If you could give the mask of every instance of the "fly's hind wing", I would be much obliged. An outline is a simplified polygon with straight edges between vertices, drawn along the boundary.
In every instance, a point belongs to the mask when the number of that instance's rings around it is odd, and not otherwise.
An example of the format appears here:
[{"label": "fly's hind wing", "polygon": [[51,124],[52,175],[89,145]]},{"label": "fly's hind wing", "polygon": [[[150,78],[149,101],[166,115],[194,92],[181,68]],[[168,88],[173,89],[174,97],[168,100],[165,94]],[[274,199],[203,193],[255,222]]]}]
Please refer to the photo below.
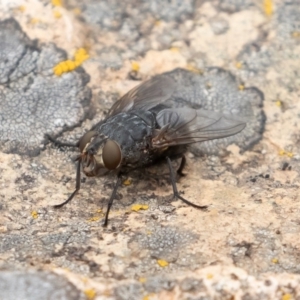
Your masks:
[{"label": "fly's hind wing", "polygon": [[112,107],[109,112],[109,116],[112,116],[122,112],[126,112],[135,109],[141,109],[148,110],[157,105],[165,101],[170,98],[175,89],[175,82],[170,78],[161,76],[157,76],[143,83],[142,83],[131,90],[116,102]]},{"label": "fly's hind wing", "polygon": [[161,110],[157,115],[157,122],[160,128],[158,129],[154,138],[153,139],[153,147],[158,148],[163,148],[165,147],[192,143],[222,138],[234,135],[238,133],[244,129],[246,125],[245,120],[247,118],[242,119],[236,116],[228,114],[223,114],[216,112],[201,109],[197,110],[190,108],[184,107],[182,108],[169,108]]}]

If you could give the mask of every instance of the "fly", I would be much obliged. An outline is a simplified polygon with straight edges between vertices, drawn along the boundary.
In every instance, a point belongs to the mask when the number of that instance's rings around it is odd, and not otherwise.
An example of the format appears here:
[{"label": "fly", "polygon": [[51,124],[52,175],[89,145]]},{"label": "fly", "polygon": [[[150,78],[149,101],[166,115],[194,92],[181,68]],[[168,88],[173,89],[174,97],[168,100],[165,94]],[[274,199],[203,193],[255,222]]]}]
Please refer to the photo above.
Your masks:
[{"label": "fly", "polygon": [[159,75],[135,87],[122,97],[113,105],[105,119],[97,124],[78,141],[77,145],[81,153],[77,157],[76,187],[74,191],[65,202],[54,207],[61,207],[70,202],[80,189],[81,175],[81,168],[86,176],[92,177],[97,176],[103,176],[114,171],[117,179],[108,203],[104,223],[107,227],[109,213],[122,179],[122,175],[126,174],[132,170],[149,166],[163,160],[167,162],[169,169],[174,198],[178,198],[187,204],[196,208],[203,209],[207,207],[194,204],[181,196],[177,189],[175,174],[171,163],[173,159],[181,158],[181,164],[177,172],[181,173],[186,161],[184,154],[189,144],[235,135],[245,128],[246,123],[237,116],[190,107],[171,97],[176,88],[175,82],[169,77]]}]

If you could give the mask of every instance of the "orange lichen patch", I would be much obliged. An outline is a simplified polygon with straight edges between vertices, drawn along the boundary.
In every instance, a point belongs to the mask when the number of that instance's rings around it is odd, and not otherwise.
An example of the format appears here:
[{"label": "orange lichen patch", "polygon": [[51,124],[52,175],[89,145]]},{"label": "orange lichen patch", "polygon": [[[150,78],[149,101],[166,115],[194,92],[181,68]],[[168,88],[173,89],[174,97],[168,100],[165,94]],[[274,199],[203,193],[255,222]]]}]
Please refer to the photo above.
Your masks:
[{"label": "orange lichen patch", "polygon": [[86,297],[88,300],[92,300],[95,299],[96,295],[96,291],[92,289],[88,289],[84,291],[84,293]]},{"label": "orange lichen patch", "polygon": [[158,265],[161,267],[165,267],[169,265],[169,263],[167,261],[163,260],[157,260]]},{"label": "orange lichen patch", "polygon": [[61,18],[62,15],[60,11],[56,10],[54,10],[53,13],[54,17],[58,19]]},{"label": "orange lichen patch", "polygon": [[63,61],[57,64],[53,69],[54,74],[58,76],[60,76],[64,73],[73,71],[75,69],[79,66],[86,60],[90,57],[89,56],[87,52],[84,48],[81,48],[77,50],[74,56],[74,60],[69,60]]},{"label": "orange lichen patch", "polygon": [[136,211],[136,212],[140,210],[146,210],[150,207],[147,205],[136,204],[132,206],[131,209],[132,211]]},{"label": "orange lichen patch", "polygon": [[277,264],[279,263],[279,259],[277,258],[273,258],[272,261],[272,263]]},{"label": "orange lichen patch", "polygon": [[38,212],[37,211],[33,211],[32,210],[31,215],[33,219],[37,219],[38,217]]},{"label": "orange lichen patch", "polygon": [[62,0],[51,0],[52,5],[55,6],[63,6]]},{"label": "orange lichen patch", "polygon": [[264,0],[263,6],[265,14],[268,16],[271,16],[273,13],[273,1],[271,0]]},{"label": "orange lichen patch", "polygon": [[138,72],[140,70],[140,66],[138,62],[134,61],[131,62],[131,67],[132,71]]}]

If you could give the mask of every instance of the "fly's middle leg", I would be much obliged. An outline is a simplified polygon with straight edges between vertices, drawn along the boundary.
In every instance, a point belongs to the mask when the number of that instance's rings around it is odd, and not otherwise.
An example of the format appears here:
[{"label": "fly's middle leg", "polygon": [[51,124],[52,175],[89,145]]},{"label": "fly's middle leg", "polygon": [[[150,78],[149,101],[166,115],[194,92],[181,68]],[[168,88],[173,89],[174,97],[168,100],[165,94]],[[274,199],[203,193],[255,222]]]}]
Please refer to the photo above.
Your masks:
[{"label": "fly's middle leg", "polygon": [[207,209],[208,206],[203,206],[197,205],[187,200],[180,195],[177,188],[176,181],[176,177],[172,166],[171,161],[169,157],[166,157],[170,173],[171,184],[172,184],[174,198],[177,198],[181,200],[185,203],[193,207],[200,209]]}]

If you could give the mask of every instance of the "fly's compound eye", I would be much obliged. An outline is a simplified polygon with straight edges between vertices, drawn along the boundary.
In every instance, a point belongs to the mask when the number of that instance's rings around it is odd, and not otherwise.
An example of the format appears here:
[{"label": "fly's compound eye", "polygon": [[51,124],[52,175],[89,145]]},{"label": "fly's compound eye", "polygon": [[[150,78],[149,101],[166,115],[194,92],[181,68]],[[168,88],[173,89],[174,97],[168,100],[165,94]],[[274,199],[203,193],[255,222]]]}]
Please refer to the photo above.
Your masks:
[{"label": "fly's compound eye", "polygon": [[90,131],[86,133],[85,133],[81,139],[80,138],[79,144],[79,148],[82,153],[88,143],[90,143],[92,137],[93,137],[98,133],[95,131]]},{"label": "fly's compound eye", "polygon": [[115,141],[111,140],[107,140],[107,141],[104,146],[102,152],[102,157],[104,165],[107,169],[112,170],[116,169],[119,165],[121,163],[122,155],[120,147]]}]

